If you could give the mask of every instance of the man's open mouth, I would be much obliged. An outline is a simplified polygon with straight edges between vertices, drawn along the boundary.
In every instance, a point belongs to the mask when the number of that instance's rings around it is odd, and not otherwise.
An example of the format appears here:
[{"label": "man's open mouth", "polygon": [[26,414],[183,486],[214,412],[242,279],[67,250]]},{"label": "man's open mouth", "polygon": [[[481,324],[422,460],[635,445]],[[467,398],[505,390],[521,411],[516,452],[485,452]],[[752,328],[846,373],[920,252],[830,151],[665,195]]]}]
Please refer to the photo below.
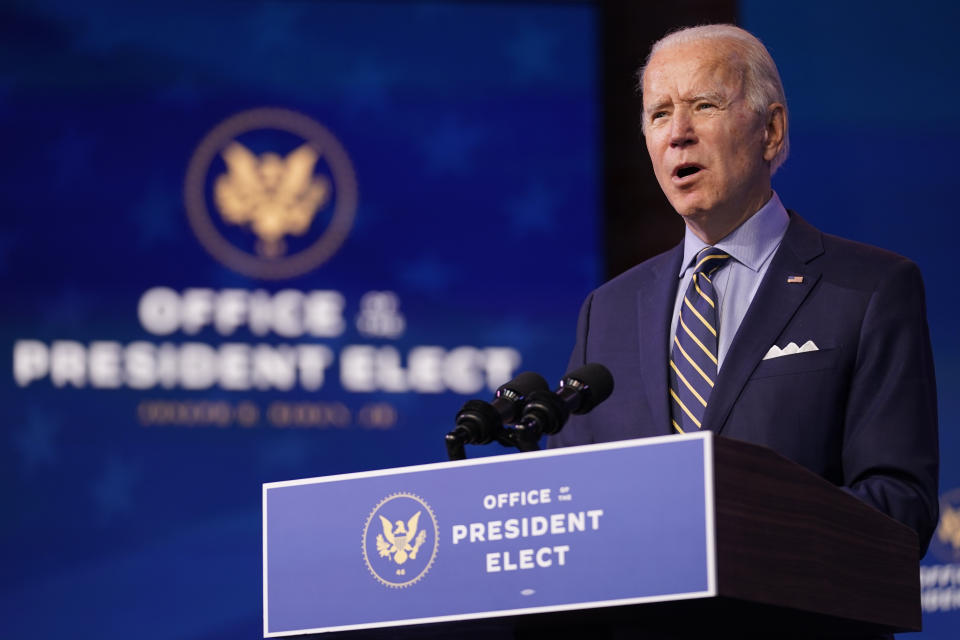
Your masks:
[{"label": "man's open mouth", "polygon": [[700,167],[693,165],[684,165],[677,169],[676,176],[681,179],[694,174],[700,171],[701,169]]}]

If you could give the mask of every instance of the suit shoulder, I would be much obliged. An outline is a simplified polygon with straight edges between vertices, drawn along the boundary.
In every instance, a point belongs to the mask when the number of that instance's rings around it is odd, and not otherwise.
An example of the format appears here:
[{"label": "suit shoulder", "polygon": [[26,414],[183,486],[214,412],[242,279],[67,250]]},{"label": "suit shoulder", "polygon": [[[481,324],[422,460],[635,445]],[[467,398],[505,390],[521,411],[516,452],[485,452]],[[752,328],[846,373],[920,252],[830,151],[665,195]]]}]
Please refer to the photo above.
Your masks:
[{"label": "suit shoulder", "polygon": [[829,273],[840,274],[844,273],[861,276],[861,280],[868,281],[883,278],[892,272],[919,272],[915,263],[909,259],[894,252],[871,245],[822,232],[794,212],[790,210],[791,224],[784,239],[785,243],[804,261],[812,260],[820,268]]},{"label": "suit shoulder", "polygon": [[906,257],[886,249],[860,242],[825,233],[822,233],[824,248],[827,253],[832,253],[868,264],[878,266],[888,265],[892,267],[902,263],[909,263],[913,265],[913,261]]},{"label": "suit shoulder", "polygon": [[680,246],[674,248],[650,258],[626,270],[598,287],[591,293],[591,297],[602,300],[619,298],[625,295],[634,295],[641,288],[672,272],[678,277],[679,271],[679,261],[682,256],[679,252]]},{"label": "suit shoulder", "polygon": [[915,262],[897,253],[868,244],[822,233],[824,251],[822,265],[824,272],[848,280],[850,284],[856,282],[863,286],[874,288],[881,282],[896,276],[920,279],[919,269]]}]

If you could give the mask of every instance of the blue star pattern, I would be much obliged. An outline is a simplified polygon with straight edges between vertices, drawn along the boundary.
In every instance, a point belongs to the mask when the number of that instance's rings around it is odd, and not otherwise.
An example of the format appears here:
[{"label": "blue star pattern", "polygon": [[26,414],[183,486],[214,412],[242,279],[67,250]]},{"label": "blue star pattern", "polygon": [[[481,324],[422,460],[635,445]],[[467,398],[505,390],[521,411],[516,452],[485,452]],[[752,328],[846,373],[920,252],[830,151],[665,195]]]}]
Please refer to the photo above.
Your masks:
[{"label": "blue star pattern", "polygon": [[429,172],[436,174],[464,174],[474,165],[473,157],[488,135],[479,126],[467,124],[455,119],[447,119],[430,132],[423,140],[423,150],[425,155],[426,167]]},{"label": "blue star pattern", "polygon": [[507,210],[510,216],[512,228],[519,236],[525,236],[550,229],[556,220],[557,199],[553,192],[541,184],[537,183],[527,188],[525,192],[507,203]]},{"label": "blue star pattern", "polygon": [[252,15],[253,19],[248,26],[250,34],[254,37],[253,46],[268,55],[292,41],[298,41],[294,36],[297,25],[304,21],[303,11],[295,5],[288,3],[271,3],[261,7],[256,13]]},{"label": "blue star pattern", "polygon": [[384,111],[388,100],[388,78],[383,64],[366,60],[362,60],[349,70],[343,98],[354,107],[380,111]]},{"label": "blue star pattern", "polygon": [[116,515],[130,511],[134,505],[133,490],[136,483],[138,474],[133,466],[126,461],[118,458],[110,458],[98,476],[94,480],[91,488],[92,498],[102,518],[109,519]]},{"label": "blue star pattern", "polygon": [[88,324],[98,302],[74,287],[60,291],[50,299],[43,311],[43,324],[45,328],[59,332],[66,326],[82,326]]},{"label": "blue star pattern", "polygon": [[287,437],[274,439],[261,448],[259,454],[259,465],[262,470],[272,473],[277,472],[284,473],[286,470],[300,468],[308,457],[308,448],[304,446],[302,439],[288,436]]},{"label": "blue star pattern", "polygon": [[65,131],[57,144],[51,146],[49,165],[52,169],[51,174],[51,182],[59,188],[69,188],[76,185],[79,173],[78,168],[87,164],[99,144],[95,137],[88,133],[74,130]]},{"label": "blue star pattern", "polygon": [[522,31],[513,39],[506,44],[506,51],[513,63],[516,77],[521,80],[528,80],[550,78],[557,74],[556,60],[558,59],[555,50],[558,37],[536,28],[527,28]]},{"label": "blue star pattern", "polygon": [[25,472],[29,474],[42,468],[54,466],[58,461],[56,438],[60,428],[60,421],[48,411],[32,405],[27,411],[27,418],[22,428],[13,433],[14,446],[19,456],[21,465]]},{"label": "blue star pattern", "polygon": [[173,197],[174,193],[164,187],[159,180],[154,180],[150,184],[138,205],[133,208],[139,232],[139,242],[141,247],[152,247],[165,241],[176,239],[178,230],[174,218],[181,203]]},{"label": "blue star pattern", "polygon": [[401,275],[401,280],[412,289],[430,293],[442,293],[455,278],[456,266],[429,256],[423,256],[402,268]]}]

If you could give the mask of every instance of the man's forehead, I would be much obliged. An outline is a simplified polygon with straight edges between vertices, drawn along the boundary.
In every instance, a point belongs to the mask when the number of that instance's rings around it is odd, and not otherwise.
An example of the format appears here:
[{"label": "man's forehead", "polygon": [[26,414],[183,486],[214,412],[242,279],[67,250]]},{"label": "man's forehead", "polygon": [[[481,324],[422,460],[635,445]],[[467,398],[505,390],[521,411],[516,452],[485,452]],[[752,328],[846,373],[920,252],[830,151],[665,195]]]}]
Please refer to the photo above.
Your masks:
[{"label": "man's forehead", "polygon": [[692,99],[703,94],[726,96],[736,92],[742,84],[742,75],[736,62],[732,60],[727,47],[721,47],[708,40],[671,46],[654,54],[644,73],[643,97],[645,103],[675,98]]}]

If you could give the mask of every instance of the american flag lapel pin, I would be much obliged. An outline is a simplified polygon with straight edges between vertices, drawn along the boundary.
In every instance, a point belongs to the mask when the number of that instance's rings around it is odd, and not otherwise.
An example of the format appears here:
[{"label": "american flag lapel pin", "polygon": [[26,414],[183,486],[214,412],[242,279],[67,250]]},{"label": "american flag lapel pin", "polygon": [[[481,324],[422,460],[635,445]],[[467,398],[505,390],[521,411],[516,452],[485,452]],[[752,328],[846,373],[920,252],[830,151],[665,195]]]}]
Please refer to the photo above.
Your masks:
[{"label": "american flag lapel pin", "polygon": [[804,277],[800,275],[792,275],[787,278],[787,283],[792,284],[799,284],[803,283]]}]

